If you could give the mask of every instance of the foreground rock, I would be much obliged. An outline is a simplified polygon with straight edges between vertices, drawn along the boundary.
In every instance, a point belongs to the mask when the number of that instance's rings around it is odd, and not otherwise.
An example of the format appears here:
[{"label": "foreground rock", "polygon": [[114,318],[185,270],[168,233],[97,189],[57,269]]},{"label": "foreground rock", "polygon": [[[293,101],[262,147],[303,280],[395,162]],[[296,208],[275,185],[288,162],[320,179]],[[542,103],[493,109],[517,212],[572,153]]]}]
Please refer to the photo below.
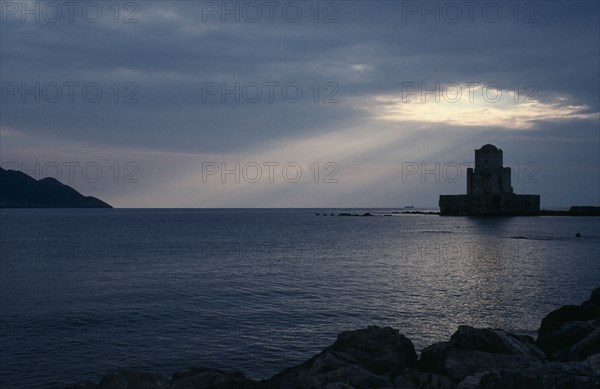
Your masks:
[{"label": "foreground rock", "polygon": [[460,382],[466,377],[479,372],[495,369],[525,368],[545,358],[543,352],[536,347],[531,337],[515,335],[502,330],[490,329],[478,329],[467,326],[460,326],[458,330],[454,333],[449,341],[435,344],[424,349],[421,356],[420,367],[423,371],[428,371],[447,376],[456,382]]},{"label": "foreground rock", "polygon": [[480,329],[461,325],[448,341],[435,344],[424,349],[419,361],[411,340],[392,328],[372,326],[362,329],[340,333],[333,344],[300,365],[285,370],[269,379],[260,382],[248,379],[241,373],[202,368],[174,374],[170,380],[160,375],[128,370],[121,370],[104,376],[99,383],[85,382],[71,386],[66,389],[239,389],[243,388],[256,389],[288,388],[292,389],[393,388],[419,389],[532,388],[600,388],[600,344],[598,336],[600,325],[600,287],[592,292],[591,299],[578,306],[566,306],[549,313],[542,322],[537,341],[530,337],[513,334],[499,329]]},{"label": "foreground rock", "polygon": [[364,329],[340,333],[336,342],[314,357],[299,365],[283,371],[264,383],[266,388],[295,388],[358,387],[362,388],[379,387],[393,387],[392,381],[398,376],[417,366],[417,355],[411,341],[396,330],[389,327],[382,328],[373,326]]},{"label": "foreground rock", "polygon": [[175,373],[170,381],[160,375],[130,370],[121,370],[105,375],[97,385],[91,382],[85,382],[67,387],[66,389],[193,389],[200,388],[223,389],[231,389],[256,388],[257,382],[246,379],[242,373],[236,372],[227,372],[215,369],[198,368],[182,373]]},{"label": "foreground rock", "polygon": [[531,365],[525,368],[511,369],[492,370],[480,373],[467,377],[458,385],[457,389],[464,389],[487,388],[491,389],[510,388],[572,388],[589,389],[600,388],[600,375],[594,372],[597,366],[593,368],[592,363],[587,363],[577,362],[539,362]]},{"label": "foreground rock", "polygon": [[545,352],[548,358],[552,360],[567,361],[573,360],[581,361],[592,355],[600,353],[600,287],[592,292],[590,299],[580,305],[570,305],[564,306],[550,313],[544,318],[538,331],[537,346]]}]

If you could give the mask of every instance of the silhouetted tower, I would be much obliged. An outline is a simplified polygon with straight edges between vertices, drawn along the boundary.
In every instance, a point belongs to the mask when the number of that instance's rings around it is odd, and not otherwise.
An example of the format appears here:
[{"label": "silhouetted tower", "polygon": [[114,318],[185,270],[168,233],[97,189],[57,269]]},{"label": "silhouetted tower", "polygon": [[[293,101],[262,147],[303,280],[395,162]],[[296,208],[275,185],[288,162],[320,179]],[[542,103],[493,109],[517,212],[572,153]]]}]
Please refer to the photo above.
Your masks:
[{"label": "silhouetted tower", "polygon": [[513,193],[513,189],[511,185],[511,169],[508,167],[503,167],[503,151],[490,144],[486,144],[481,149],[475,150],[475,168],[467,168],[467,195],[481,195],[495,193]]}]

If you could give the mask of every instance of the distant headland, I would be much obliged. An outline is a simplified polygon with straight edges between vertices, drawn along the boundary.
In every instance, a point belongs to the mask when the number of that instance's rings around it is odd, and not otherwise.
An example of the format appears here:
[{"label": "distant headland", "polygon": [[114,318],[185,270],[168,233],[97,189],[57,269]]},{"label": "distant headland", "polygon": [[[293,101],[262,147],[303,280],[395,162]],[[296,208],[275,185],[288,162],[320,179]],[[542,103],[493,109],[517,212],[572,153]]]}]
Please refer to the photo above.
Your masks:
[{"label": "distant headland", "polygon": [[6,170],[0,167],[0,208],[112,208],[112,206],[92,196],[85,196],[69,186],[63,184],[57,180],[49,177],[37,180],[21,172],[12,170]]}]

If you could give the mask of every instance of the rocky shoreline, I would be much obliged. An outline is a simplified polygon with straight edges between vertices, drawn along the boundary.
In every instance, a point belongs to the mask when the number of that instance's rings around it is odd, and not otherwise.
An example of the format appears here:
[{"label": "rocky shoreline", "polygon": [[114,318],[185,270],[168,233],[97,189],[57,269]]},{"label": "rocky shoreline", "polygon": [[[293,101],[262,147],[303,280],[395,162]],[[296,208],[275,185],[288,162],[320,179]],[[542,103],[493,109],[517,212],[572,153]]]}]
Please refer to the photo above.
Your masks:
[{"label": "rocky shoreline", "polygon": [[198,368],[175,374],[169,379],[157,374],[128,370],[119,370],[104,376],[99,383],[84,382],[69,386],[64,389],[230,389],[253,388],[259,389],[290,388],[306,389],[313,388],[339,389],[346,388],[416,388],[424,389],[525,388],[600,388],[600,287],[592,292],[590,299],[579,305],[568,305],[553,311],[542,320],[536,341],[530,336],[515,335],[500,329],[480,329],[461,325],[448,341],[437,343],[423,349],[419,360],[412,342],[393,328],[372,326],[362,329],[340,333],[333,344],[301,364],[287,369],[266,380],[258,381],[247,379],[243,373],[204,368]]},{"label": "rocky shoreline", "polygon": [[517,212],[515,211],[493,211],[479,212],[457,213],[442,213],[438,211],[422,211],[418,210],[408,211],[396,211],[372,214],[370,212],[362,213],[349,213],[345,212],[341,213],[315,213],[316,216],[353,216],[357,217],[372,216],[390,216],[402,214],[421,215],[459,216],[493,217],[514,216],[600,216],[600,207],[590,206],[573,206],[566,210],[552,210],[524,211]]}]

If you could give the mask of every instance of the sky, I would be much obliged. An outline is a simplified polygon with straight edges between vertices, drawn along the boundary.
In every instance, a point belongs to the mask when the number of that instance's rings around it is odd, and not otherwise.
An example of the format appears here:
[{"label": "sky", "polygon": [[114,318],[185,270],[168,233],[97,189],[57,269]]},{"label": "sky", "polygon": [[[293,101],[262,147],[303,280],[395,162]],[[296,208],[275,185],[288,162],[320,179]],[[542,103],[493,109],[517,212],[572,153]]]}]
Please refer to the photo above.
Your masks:
[{"label": "sky", "polygon": [[490,142],[504,151],[504,165],[512,168],[512,184],[517,194],[540,194],[542,208],[600,204],[600,3],[591,1],[480,1],[464,2],[372,1],[211,1],[49,2],[0,0],[0,166],[25,172],[36,178],[54,177],[87,195],[93,195],[119,208],[151,207],[438,207],[438,195],[466,193],[466,168],[473,165],[475,150]]}]

